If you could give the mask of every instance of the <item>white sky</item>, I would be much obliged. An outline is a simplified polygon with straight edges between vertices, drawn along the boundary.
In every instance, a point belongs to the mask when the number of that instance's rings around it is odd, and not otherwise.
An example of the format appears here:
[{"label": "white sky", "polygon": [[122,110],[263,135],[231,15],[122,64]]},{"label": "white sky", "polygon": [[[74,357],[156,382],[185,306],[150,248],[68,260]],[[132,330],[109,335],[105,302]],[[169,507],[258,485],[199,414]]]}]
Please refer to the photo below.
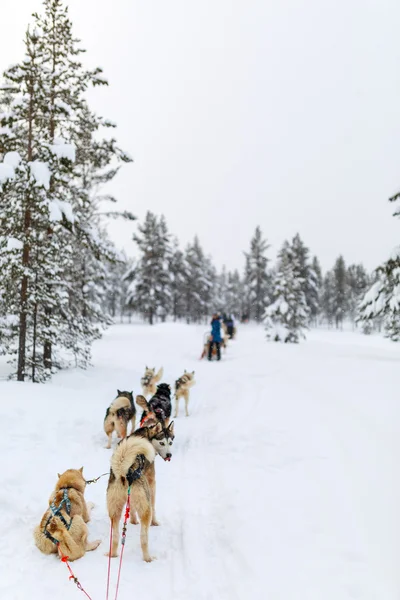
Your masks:
[{"label": "white sky", "polygon": [[[400,39],[398,35],[400,4],[395,0],[85,0],[69,0],[70,12],[77,33],[87,50],[87,65],[103,67],[111,87],[93,90],[92,107],[118,124],[117,136],[121,146],[135,158],[135,164],[124,167],[110,189],[121,199],[120,205],[142,218],[147,210],[165,214],[170,228],[184,246],[196,233],[216,264],[242,268],[243,256],[255,227],[259,223],[272,246],[270,254],[273,258],[284,240],[299,231],[304,241],[321,260],[324,269],[329,268],[340,252],[348,262],[364,262],[369,269],[375,267],[399,241],[400,223],[391,217],[392,208],[386,199],[400,187]],[[22,57],[22,38],[31,13],[42,8],[40,0],[15,0],[3,6],[0,42],[0,70]],[[111,233],[133,255],[132,224],[113,224]]]}]

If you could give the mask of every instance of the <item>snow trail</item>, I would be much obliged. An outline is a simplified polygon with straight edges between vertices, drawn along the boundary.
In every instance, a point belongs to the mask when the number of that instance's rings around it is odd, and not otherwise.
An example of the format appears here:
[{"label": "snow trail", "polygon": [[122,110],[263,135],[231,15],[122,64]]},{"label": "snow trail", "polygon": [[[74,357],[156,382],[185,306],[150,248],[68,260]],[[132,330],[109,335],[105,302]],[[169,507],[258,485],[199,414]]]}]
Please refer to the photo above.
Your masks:
[{"label": "snow trail", "polygon": [[[40,519],[57,476],[64,468],[84,466],[84,474],[89,480],[108,470],[111,452],[105,449],[106,437],[102,429],[103,414],[119,388],[141,393],[139,384],[145,365],[164,368],[164,380],[171,384],[186,370],[195,370],[197,384],[192,388],[188,418],[184,417],[183,401],[175,425],[176,436],[171,464],[156,459],[158,527],[151,527],[149,539],[150,552],[158,559],[149,565],[141,560],[138,527],[129,525],[122,572],[119,599],[151,600],[162,596],[164,600],[263,600],[396,600],[399,593],[397,558],[400,554],[398,527],[399,492],[394,477],[399,447],[398,392],[400,381],[397,346],[382,339],[341,332],[311,331],[308,341],[297,346],[266,343],[262,328],[242,326],[220,363],[198,361],[205,327],[166,324],[154,326],[134,325],[114,326],[94,348],[94,368],[84,372],[68,370],[57,375],[52,383],[42,386],[1,381],[0,415],[4,426],[0,446],[3,462],[0,491],[0,598],[8,600],[80,598],[81,593],[68,581],[67,570],[55,557],[42,556],[33,545],[32,530]],[[73,570],[94,600],[105,597],[109,527],[105,501],[106,477],[87,487],[86,498],[96,504],[89,527],[90,539],[103,539],[100,548],[73,564]],[[112,561],[112,591],[115,585],[118,562]]]}]

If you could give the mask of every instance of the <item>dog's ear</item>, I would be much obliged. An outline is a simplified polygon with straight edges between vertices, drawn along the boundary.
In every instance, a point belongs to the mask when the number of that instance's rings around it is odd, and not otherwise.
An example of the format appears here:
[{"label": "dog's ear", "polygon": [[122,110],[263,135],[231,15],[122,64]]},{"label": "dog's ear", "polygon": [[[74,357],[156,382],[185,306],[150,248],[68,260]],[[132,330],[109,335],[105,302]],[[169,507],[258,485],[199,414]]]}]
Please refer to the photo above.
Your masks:
[{"label": "dog's ear", "polygon": [[158,434],[162,432],[163,428],[161,423],[159,421],[155,426],[155,434]]},{"label": "dog's ear", "polygon": [[193,377],[195,375],[195,371],[193,371],[192,373]]},{"label": "dog's ear", "polygon": [[149,407],[145,397],[142,395],[137,395],[136,398],[136,402],[142,409],[147,410],[149,409]]},{"label": "dog's ear", "polygon": [[62,477],[61,476],[61,474],[59,473],[57,473],[58,478]]},{"label": "dog's ear", "polygon": [[133,389],[130,393],[133,397]]},{"label": "dog's ear", "polygon": [[83,472],[83,465],[79,470],[82,475]]},{"label": "dog's ear", "polygon": [[171,436],[174,437],[174,421],[173,421],[169,424],[168,428],[168,432],[169,431]]},{"label": "dog's ear", "polygon": [[187,370],[186,372],[186,368],[184,371],[184,374],[186,374]]},{"label": "dog's ear", "polygon": [[117,395],[120,396],[121,395],[121,391],[117,389]]}]

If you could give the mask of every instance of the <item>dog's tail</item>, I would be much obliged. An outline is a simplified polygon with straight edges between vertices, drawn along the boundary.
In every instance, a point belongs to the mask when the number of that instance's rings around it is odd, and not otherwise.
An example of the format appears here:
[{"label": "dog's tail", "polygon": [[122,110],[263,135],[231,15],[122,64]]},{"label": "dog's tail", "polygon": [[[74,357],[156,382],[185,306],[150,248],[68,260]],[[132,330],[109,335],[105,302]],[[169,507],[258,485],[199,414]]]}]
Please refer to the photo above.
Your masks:
[{"label": "dog's tail", "polygon": [[133,435],[122,440],[118,445],[111,459],[111,468],[117,480],[121,478],[125,478],[129,469],[134,463],[137,456],[142,454],[149,462],[153,462],[155,457],[155,451],[151,443],[145,438]]},{"label": "dog's tail", "polygon": [[143,395],[137,395],[136,397],[136,401],[137,405],[145,411],[149,412],[150,410],[150,408],[146,399]]},{"label": "dog's tail", "polygon": [[[85,552],[85,549],[79,546],[73,538],[69,530],[74,527],[74,519],[72,517],[70,528],[68,529],[63,525],[59,526],[56,518],[53,518],[46,529],[58,542],[58,547],[62,557],[63,556],[68,557],[69,561],[73,561],[83,556]],[[74,518],[78,518],[80,516]]]},{"label": "dog's tail", "polygon": [[163,375],[163,368],[162,366],[156,375],[155,374],[154,382],[157,383],[160,381]]}]

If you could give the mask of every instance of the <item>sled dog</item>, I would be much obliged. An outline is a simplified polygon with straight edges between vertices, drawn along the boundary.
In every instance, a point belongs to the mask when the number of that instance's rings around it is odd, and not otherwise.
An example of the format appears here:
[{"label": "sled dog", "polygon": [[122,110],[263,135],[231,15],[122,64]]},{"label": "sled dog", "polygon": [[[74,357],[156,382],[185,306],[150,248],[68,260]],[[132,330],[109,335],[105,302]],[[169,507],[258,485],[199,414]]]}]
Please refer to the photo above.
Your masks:
[{"label": "sled dog", "polygon": [[136,402],[143,410],[141,418],[141,426],[145,424],[147,425],[154,424],[158,421],[160,421],[164,427],[168,426],[170,419],[172,410],[171,397],[171,389],[169,385],[165,383],[157,385],[157,391],[148,402],[145,397],[140,395],[136,397]]},{"label": "sled dog", "polygon": [[108,442],[106,448],[111,448],[112,435],[114,430],[116,431],[118,438],[124,438],[127,434],[127,429],[129,421],[131,422],[132,426],[131,432],[133,432],[135,428],[136,418],[136,409],[133,398],[133,392],[123,391],[117,390],[117,397],[109,407],[106,412],[104,420],[104,430],[108,438]]},{"label": "sled dog", "polygon": [[196,383],[194,377],[195,371],[189,373],[185,370],[183,375],[175,381],[175,413],[174,418],[178,417],[179,407],[179,402],[180,398],[184,398],[185,402],[185,412],[186,416],[189,416],[188,409],[190,388]]},{"label": "sled dog", "polygon": [[146,366],[144,375],[141,380],[142,390],[145,397],[154,395],[156,392],[156,386],[161,379],[163,375],[163,367],[160,368],[157,375],[155,367],[151,369]]},{"label": "sled dog", "polygon": [[164,460],[169,461],[172,455],[171,450],[174,437],[173,422],[166,430],[159,421],[156,425],[149,427],[142,427],[126,438],[120,441],[113,454],[111,461],[111,468],[107,491],[107,506],[112,525],[112,540],[111,557],[118,556],[119,525],[123,509],[127,498],[128,486],[131,486],[131,504],[130,521],[133,525],[138,523],[137,516],[139,516],[141,528],[140,534],[141,546],[144,561],[151,562],[152,558],[149,553],[148,544],[148,532],[150,524],[158,525],[155,515],[155,478],[154,463],[155,455],[159,454]]},{"label": "sled dog", "polygon": [[69,561],[73,561],[84,556],[85,552],[94,550],[100,545],[100,539],[93,542],[88,542],[88,529],[86,524],[90,519],[90,512],[94,505],[85,502],[84,493],[86,482],[83,476],[83,466],[80,470],[70,469],[65,471],[62,475],[58,474],[58,480],[54,490],[49,500],[49,507],[43,516],[40,525],[35,528],[34,535],[34,541],[39,550],[45,554],[57,553],[59,548],[62,554],[68,557]]}]

